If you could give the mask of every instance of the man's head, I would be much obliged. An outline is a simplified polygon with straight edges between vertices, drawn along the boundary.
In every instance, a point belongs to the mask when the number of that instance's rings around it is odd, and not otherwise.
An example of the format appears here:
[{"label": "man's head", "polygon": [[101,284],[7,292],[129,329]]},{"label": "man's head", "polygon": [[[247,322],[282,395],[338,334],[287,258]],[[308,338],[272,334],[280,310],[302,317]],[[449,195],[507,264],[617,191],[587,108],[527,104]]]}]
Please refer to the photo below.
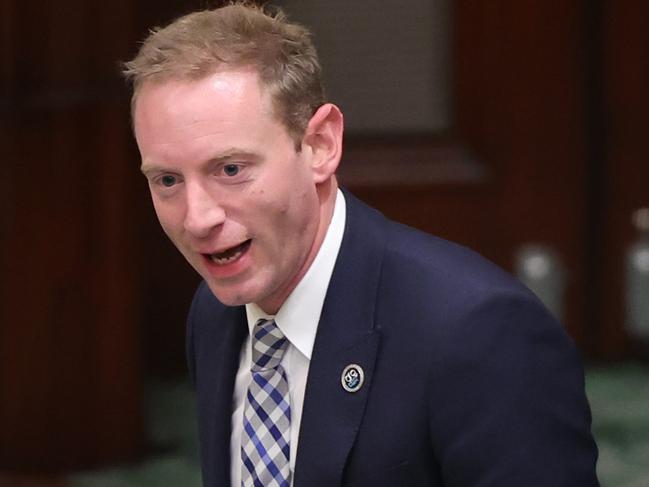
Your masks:
[{"label": "man's head", "polygon": [[309,31],[301,25],[289,22],[280,10],[272,14],[253,4],[239,1],[218,9],[196,12],[178,19],[166,27],[153,29],[134,59],[124,65],[124,75],[134,83],[133,103],[136,103],[142,84],[148,81],[163,81],[173,79],[200,79],[218,70],[236,69],[243,67],[255,67],[261,81],[271,95],[276,116],[287,128],[297,147],[310,118],[325,101],[319,61]]},{"label": "man's head", "polygon": [[[152,34],[128,69],[137,86],[132,110],[135,134],[156,212],[165,232],[222,302],[234,306],[254,301],[269,313],[275,313],[309,268],[323,240],[332,215],[337,185],[334,173],[341,158],[343,121],[341,112],[331,103],[310,107],[317,99],[305,95],[313,86],[302,87],[292,68],[307,66],[306,85],[316,83],[317,60],[305,29],[287,24],[278,17],[267,17],[256,7],[237,5],[210,12],[192,14]],[[215,15],[239,26],[232,38],[209,31]],[[270,50],[280,62],[275,67],[266,64]],[[309,45],[306,59],[302,48],[298,49],[296,36]],[[176,32],[172,38],[182,38],[178,47],[165,32]],[[281,40],[282,32],[291,33],[291,38]],[[272,81],[272,72],[284,81]],[[237,56],[228,54],[236,44]]]}]

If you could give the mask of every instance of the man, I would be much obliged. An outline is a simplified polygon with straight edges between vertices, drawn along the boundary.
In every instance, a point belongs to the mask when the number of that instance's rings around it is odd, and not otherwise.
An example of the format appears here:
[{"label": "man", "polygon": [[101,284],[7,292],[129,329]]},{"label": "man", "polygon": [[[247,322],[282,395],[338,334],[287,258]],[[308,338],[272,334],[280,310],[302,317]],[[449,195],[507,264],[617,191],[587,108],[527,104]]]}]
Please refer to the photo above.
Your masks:
[{"label": "man", "polygon": [[390,221],[338,188],[335,173],[342,154],[343,115],[335,105],[324,101],[317,56],[306,29],[251,5],[235,4],[219,9],[191,14],[151,34],[124,72],[134,81],[133,115],[135,133],[156,212],[166,233],[204,280],[196,293],[188,318],[187,349],[190,373],[197,391],[201,462],[205,486],[273,485],[302,487],[379,486],[595,486],[596,448],[590,433],[590,415],[583,389],[583,373],[573,346],[560,327],[529,292],[504,273],[470,251]]}]

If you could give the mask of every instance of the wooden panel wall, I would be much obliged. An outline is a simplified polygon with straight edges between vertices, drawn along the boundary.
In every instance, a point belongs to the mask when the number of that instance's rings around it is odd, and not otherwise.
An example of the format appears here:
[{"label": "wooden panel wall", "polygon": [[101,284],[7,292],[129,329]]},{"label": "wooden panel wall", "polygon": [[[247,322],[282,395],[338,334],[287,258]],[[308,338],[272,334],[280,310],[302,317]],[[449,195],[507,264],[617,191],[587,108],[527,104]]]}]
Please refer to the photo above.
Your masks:
[{"label": "wooden panel wall", "polygon": [[[40,4],[8,0],[0,4],[0,148],[2,152],[0,206],[0,468],[57,470],[134,458],[143,451],[141,404],[143,372],[165,375],[184,372],[183,341],[185,315],[197,278],[157,226],[128,124],[128,92],[117,73],[117,61],[130,58],[147,29],[206,3],[175,0],[100,3],[77,0]],[[647,34],[641,23],[649,13],[639,2],[458,1],[454,2],[453,94],[455,119],[452,131],[437,136],[347,140],[345,164],[351,187],[358,195],[392,217],[438,235],[469,245],[511,270],[515,251],[525,242],[543,243],[556,248],[568,271],[566,326],[584,350],[608,357],[624,357],[630,346],[622,328],[621,255],[633,236],[628,220],[631,209],[647,203],[647,80]],[[594,131],[589,132],[589,99],[597,98],[590,86],[588,62],[592,50],[586,28],[594,5],[604,5],[602,78],[605,103],[600,134],[608,136],[602,178],[591,178]],[[587,270],[602,260],[601,280]],[[599,201],[602,217],[592,218],[593,201]],[[600,328],[590,319],[603,315]]]},{"label": "wooden panel wall", "polygon": [[17,1],[3,1],[2,24],[3,55],[2,60],[2,194],[0,264],[2,269],[0,299],[0,468],[52,470],[87,466],[132,458],[141,452],[142,442],[139,319],[136,303],[137,275],[132,226],[133,181],[137,174],[127,120],[128,112],[127,92],[117,73],[117,60],[127,55],[135,41],[130,35],[131,1],[100,3],[75,0],[37,4]]},{"label": "wooden panel wall", "polygon": [[[584,289],[583,274],[585,254],[586,176],[585,83],[584,76],[585,44],[584,25],[586,8],[582,2],[565,2],[560,5],[540,1],[524,2],[498,0],[488,2],[454,1],[454,25],[453,80],[455,127],[442,141],[430,141],[431,147],[440,144],[457,148],[448,152],[431,149],[427,156],[422,150],[417,157],[429,162],[431,169],[437,164],[456,157],[458,177],[448,177],[448,170],[438,184],[423,176],[419,185],[394,185],[388,177],[382,184],[359,184],[356,189],[359,194],[389,215],[430,232],[469,245],[511,271],[516,251],[526,243],[538,243],[550,246],[557,252],[567,270],[566,321],[568,331],[582,345],[587,326],[584,320]],[[395,172],[411,172],[411,140],[401,142],[402,159]],[[467,157],[482,166],[483,177],[466,179],[462,175]],[[395,141],[392,148],[397,152],[399,143]],[[353,157],[363,158],[360,152]]]}]

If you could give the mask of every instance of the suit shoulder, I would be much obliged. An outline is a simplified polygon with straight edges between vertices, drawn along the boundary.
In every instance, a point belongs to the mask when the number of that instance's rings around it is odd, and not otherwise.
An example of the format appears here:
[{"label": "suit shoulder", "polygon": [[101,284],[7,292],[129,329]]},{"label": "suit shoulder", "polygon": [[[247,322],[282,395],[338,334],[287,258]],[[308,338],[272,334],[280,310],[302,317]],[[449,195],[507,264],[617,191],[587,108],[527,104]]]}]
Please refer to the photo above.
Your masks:
[{"label": "suit shoulder", "polygon": [[359,259],[366,259],[371,255],[380,255],[379,294],[382,300],[397,300],[404,304],[401,309],[424,309],[435,308],[432,312],[438,312],[446,308],[452,315],[496,296],[514,297],[539,304],[537,298],[514,277],[482,256],[470,249],[386,218],[379,212],[345,193],[348,202],[347,245],[354,248],[353,257],[348,259],[347,264],[352,265]]},{"label": "suit shoulder", "polygon": [[399,280],[427,292],[435,290],[448,293],[459,298],[479,298],[486,294],[513,293],[534,299],[532,294],[514,277],[478,253],[466,247],[423,232],[399,223],[388,221],[386,228],[386,249],[384,267],[388,275],[399,276]]},{"label": "suit shoulder", "polygon": [[396,336],[412,350],[420,350],[422,357],[437,356],[439,360],[455,363],[468,353],[468,358],[484,357],[483,352],[506,338],[516,347],[526,348],[539,337],[552,337],[547,339],[567,350],[573,347],[563,328],[533,293],[512,276],[475,252],[461,246],[396,223],[389,223],[387,227],[385,256],[383,261],[377,305],[378,322],[386,337]]}]

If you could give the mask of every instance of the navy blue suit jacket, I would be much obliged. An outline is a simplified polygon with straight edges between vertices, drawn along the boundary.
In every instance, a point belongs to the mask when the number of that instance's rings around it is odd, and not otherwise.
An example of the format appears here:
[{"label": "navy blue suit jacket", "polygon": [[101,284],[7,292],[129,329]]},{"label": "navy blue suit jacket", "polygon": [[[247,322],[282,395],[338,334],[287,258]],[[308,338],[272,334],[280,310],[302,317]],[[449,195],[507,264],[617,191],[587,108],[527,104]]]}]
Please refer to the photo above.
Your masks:
[{"label": "navy blue suit jacket", "polygon": [[[471,251],[388,220],[347,193],[347,216],[345,233],[323,307],[308,376],[294,479],[294,487],[379,486],[430,487],[577,487],[598,485],[595,473],[597,451],[590,432],[590,412],[584,392],[583,373],[575,348],[560,326],[530,292],[504,272]],[[231,418],[233,387],[243,340],[247,331],[244,307],[223,307],[203,283],[196,293],[189,316],[187,342],[189,369],[197,393],[200,452],[204,484],[208,487],[229,487]],[[341,385],[341,372],[350,363],[358,364],[365,370],[365,383],[357,393],[346,392]]]}]

